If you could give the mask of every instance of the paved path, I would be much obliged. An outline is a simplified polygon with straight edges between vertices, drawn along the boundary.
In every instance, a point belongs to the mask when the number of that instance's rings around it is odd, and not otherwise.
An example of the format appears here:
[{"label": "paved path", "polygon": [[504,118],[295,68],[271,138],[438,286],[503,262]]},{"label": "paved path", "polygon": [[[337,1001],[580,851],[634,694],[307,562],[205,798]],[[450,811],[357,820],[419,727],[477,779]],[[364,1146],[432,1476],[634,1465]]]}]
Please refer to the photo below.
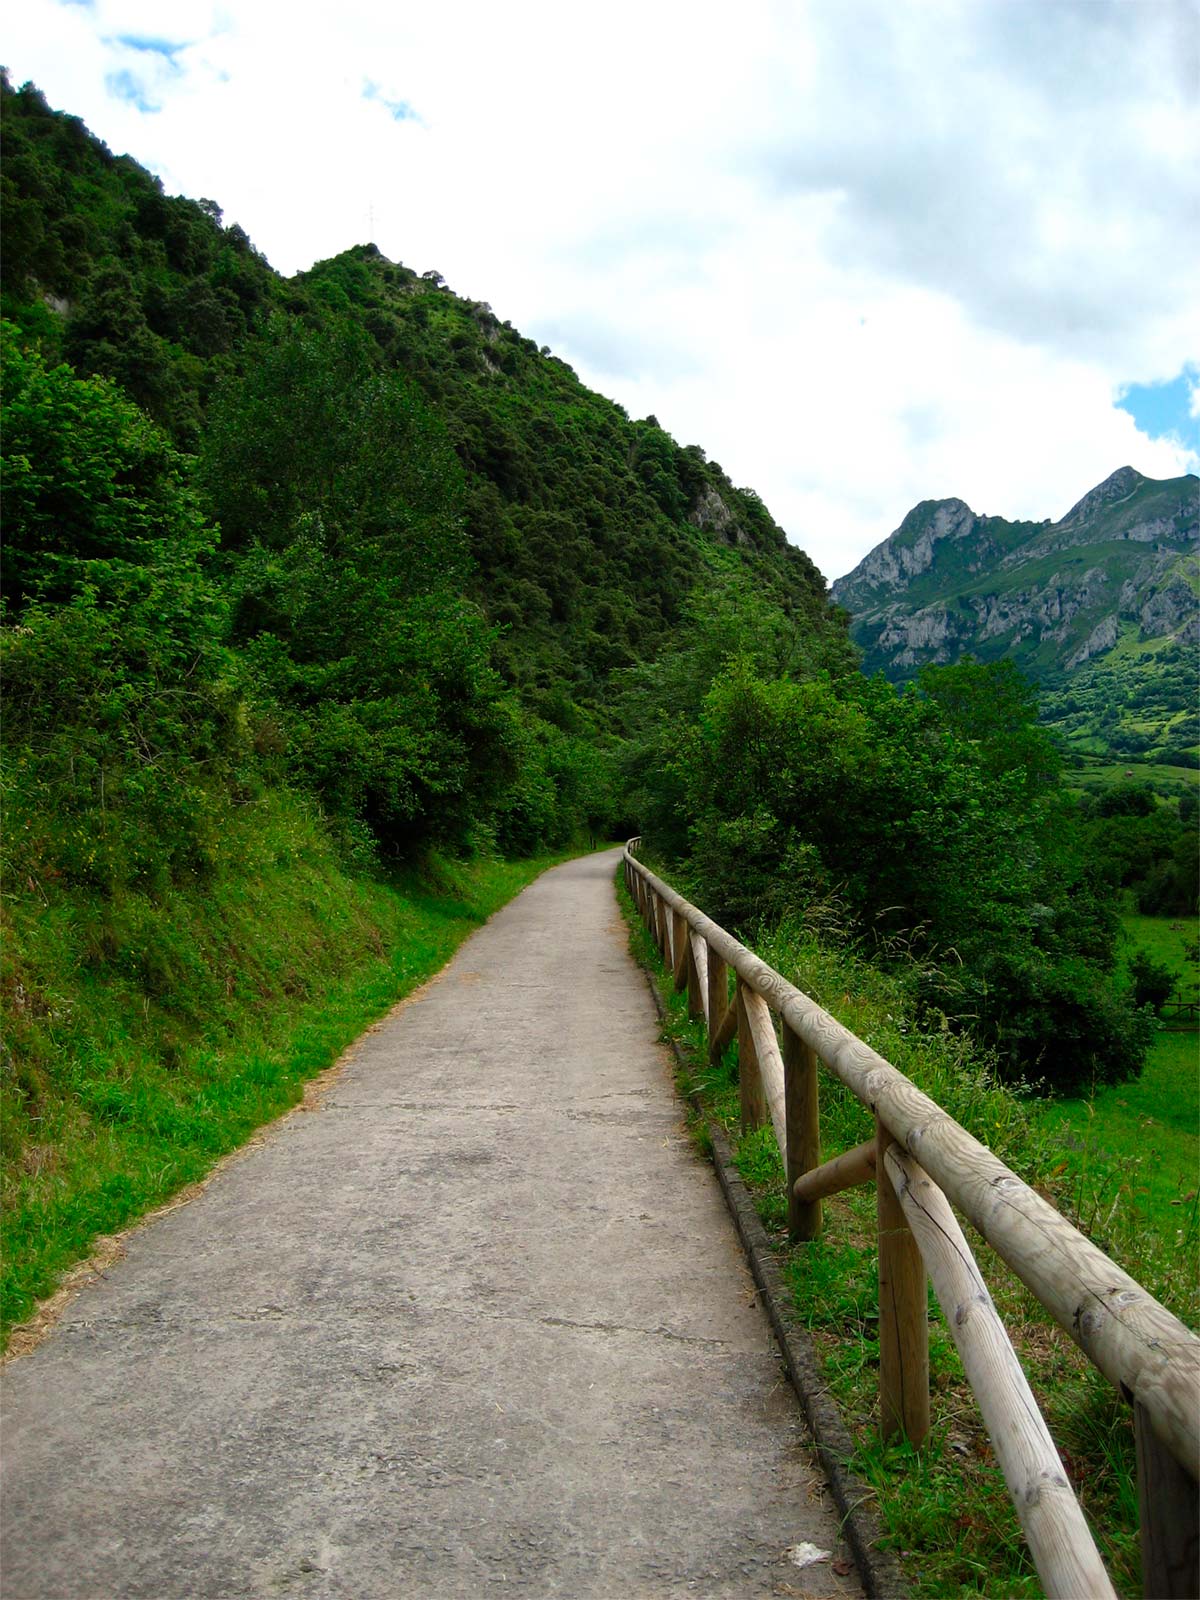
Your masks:
[{"label": "paved path", "polygon": [[3,1600],[188,1600],[240,1596],[399,1600],[454,1596],[648,1597],[858,1593],[826,1563],[800,1571],[783,1553],[802,1539],[834,1547],[837,1533],[712,1173],[689,1150],[645,983],[630,960],[612,889],[612,851],[550,871],[472,938],[438,980],[366,1035],[317,1111],[290,1116],[192,1202],[130,1237],[126,1258],[77,1299],[55,1333],[5,1372]]}]

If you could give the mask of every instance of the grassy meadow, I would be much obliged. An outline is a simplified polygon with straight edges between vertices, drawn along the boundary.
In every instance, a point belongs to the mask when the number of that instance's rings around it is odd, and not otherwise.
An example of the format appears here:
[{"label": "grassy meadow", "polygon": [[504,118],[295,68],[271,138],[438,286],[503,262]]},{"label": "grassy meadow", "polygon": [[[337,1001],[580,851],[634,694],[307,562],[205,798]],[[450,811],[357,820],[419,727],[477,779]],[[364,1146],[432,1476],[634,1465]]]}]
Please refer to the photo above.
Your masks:
[{"label": "grassy meadow", "polygon": [[[1099,1087],[1087,1096],[1047,1102],[1041,1113],[1042,1124],[1062,1143],[1062,1160],[1075,1186],[1080,1214],[1095,1227],[1115,1208],[1124,1208],[1132,1227],[1148,1229],[1163,1239],[1194,1247],[1197,1230],[1197,1194],[1200,1189],[1200,1034],[1194,1029],[1163,1027],[1156,1036],[1139,1079],[1126,1083]],[[1181,993],[1194,995],[1200,978],[1200,957],[1197,952],[1200,918],[1125,916],[1126,957],[1140,949],[1177,972]]]}]

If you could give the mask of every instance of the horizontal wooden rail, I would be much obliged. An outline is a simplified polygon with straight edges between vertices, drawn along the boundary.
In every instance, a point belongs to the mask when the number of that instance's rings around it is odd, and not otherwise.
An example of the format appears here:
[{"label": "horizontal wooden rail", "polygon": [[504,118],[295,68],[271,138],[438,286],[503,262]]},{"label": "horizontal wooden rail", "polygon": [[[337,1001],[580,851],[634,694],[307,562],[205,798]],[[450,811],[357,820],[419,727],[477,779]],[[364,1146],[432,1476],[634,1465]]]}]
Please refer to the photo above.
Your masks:
[{"label": "horizontal wooden rail", "polygon": [[876,1180],[877,1143],[873,1138],[841,1154],[817,1168],[808,1170],[793,1183],[793,1192],[798,1199],[811,1202],[828,1197],[852,1187]]},{"label": "horizontal wooden rail", "polygon": [[[1146,1593],[1195,1596],[1196,1481],[1200,1474],[1200,1340],[998,1158],[886,1060],[638,861],[634,840],[623,853],[628,884],[644,914],[654,906],[681,931],[674,948],[663,953],[679,987],[706,996],[710,1054],[716,1059],[738,1034],[743,1126],[757,1126],[769,1113],[788,1172],[790,1236],[811,1239],[820,1229],[820,1199],[873,1177],[879,1193],[881,1410],[885,1432],[897,1427],[918,1443],[928,1429],[928,1382],[924,1370],[926,1269],[947,1313],[1048,1595],[1108,1596],[1112,1592],[1058,1458],[949,1203],[973,1224],[1054,1319],[1136,1408],[1139,1458],[1147,1463],[1142,1487],[1144,1564],[1149,1584],[1171,1571],[1173,1588]],[[876,1117],[877,1138],[820,1166],[815,1063],[823,1063]],[[1171,1504],[1186,1507],[1176,1518],[1156,1515],[1147,1486],[1151,1480],[1170,1487]],[[736,999],[726,1004],[728,970],[736,975]],[[783,1049],[776,1034],[772,1010],[782,1019]]]}]

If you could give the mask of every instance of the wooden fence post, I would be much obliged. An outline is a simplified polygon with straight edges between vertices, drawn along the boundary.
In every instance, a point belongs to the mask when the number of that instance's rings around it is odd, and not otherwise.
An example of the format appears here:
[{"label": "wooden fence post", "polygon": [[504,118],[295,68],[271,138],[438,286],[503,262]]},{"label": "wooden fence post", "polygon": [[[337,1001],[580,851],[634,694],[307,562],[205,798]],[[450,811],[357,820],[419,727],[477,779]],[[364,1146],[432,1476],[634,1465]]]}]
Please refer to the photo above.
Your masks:
[{"label": "wooden fence post", "polygon": [[968,1244],[944,1194],[900,1144],[893,1141],[886,1152],[886,1172],[920,1250],[982,1416],[1047,1600],[1118,1600],[1063,1466],[1062,1460]]},{"label": "wooden fence post", "polygon": [[682,993],[687,986],[687,960],[689,944],[689,928],[683,913],[674,910],[671,917],[672,923],[672,957],[674,986],[677,993]]},{"label": "wooden fence post", "polygon": [[[687,977],[688,1011],[689,1018],[694,1020],[706,1017],[706,997],[700,969],[699,953],[704,950],[704,943],[700,936],[692,934],[690,928],[685,933],[687,948]],[[705,964],[705,979],[707,969]]]},{"label": "wooden fence post", "polygon": [[750,1131],[763,1125],[767,1119],[767,1111],[753,1036],[746,1007],[744,983],[739,976],[737,981],[736,998],[740,1105],[742,1131]]},{"label": "wooden fence post", "polygon": [[782,1027],[782,1053],[784,1069],[787,1183],[789,1235],[793,1242],[816,1238],[822,1231],[821,1201],[802,1202],[794,1193],[794,1185],[799,1177],[821,1165],[820,1145],[818,1079],[818,1059],[814,1050],[785,1022]]},{"label": "wooden fence post", "polygon": [[928,1344],[928,1311],[926,1274],[918,1245],[907,1224],[883,1159],[888,1146],[895,1142],[878,1116],[876,1120],[877,1155],[876,1176],[878,1247],[880,1373],[880,1427],[885,1440],[900,1433],[914,1445],[921,1445],[928,1436],[930,1425]]},{"label": "wooden fence post", "polygon": [[728,971],[726,962],[710,944],[708,952],[708,1022],[709,1056],[715,1063],[729,1041],[727,1030],[727,1014],[729,1010]]},{"label": "wooden fence post", "polygon": [[1200,1498],[1197,1485],[1156,1435],[1145,1407],[1135,1400],[1134,1411],[1144,1596],[1149,1600],[1195,1600],[1200,1593]]}]

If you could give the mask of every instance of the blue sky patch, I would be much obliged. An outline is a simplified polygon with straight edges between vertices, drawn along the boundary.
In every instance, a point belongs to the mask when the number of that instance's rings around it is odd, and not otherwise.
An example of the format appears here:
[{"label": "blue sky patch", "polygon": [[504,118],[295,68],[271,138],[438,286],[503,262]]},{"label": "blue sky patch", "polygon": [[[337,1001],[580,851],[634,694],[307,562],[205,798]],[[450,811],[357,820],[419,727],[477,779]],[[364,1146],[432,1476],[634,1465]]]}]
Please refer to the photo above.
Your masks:
[{"label": "blue sky patch", "polygon": [[1190,410],[1192,392],[1200,382],[1200,368],[1186,366],[1169,382],[1147,385],[1133,384],[1122,386],[1115,403],[1133,417],[1140,431],[1151,438],[1175,438],[1192,449],[1200,450],[1200,417],[1193,416]]},{"label": "blue sky patch", "polygon": [[395,121],[414,121],[420,123],[422,119],[417,111],[406,101],[392,99],[385,95],[378,84],[370,80],[364,80],[363,97],[368,100],[377,102],[384,107]]},{"label": "blue sky patch", "polygon": [[116,35],[115,42],[134,51],[161,55],[175,68],[174,56],[186,46],[186,41],[174,42],[158,36],[142,36],[130,34]]},{"label": "blue sky patch", "polygon": [[127,69],[108,73],[105,78],[105,86],[109,93],[118,99],[133,105],[139,112],[151,114],[161,111],[161,104],[152,99],[147,85]]}]

